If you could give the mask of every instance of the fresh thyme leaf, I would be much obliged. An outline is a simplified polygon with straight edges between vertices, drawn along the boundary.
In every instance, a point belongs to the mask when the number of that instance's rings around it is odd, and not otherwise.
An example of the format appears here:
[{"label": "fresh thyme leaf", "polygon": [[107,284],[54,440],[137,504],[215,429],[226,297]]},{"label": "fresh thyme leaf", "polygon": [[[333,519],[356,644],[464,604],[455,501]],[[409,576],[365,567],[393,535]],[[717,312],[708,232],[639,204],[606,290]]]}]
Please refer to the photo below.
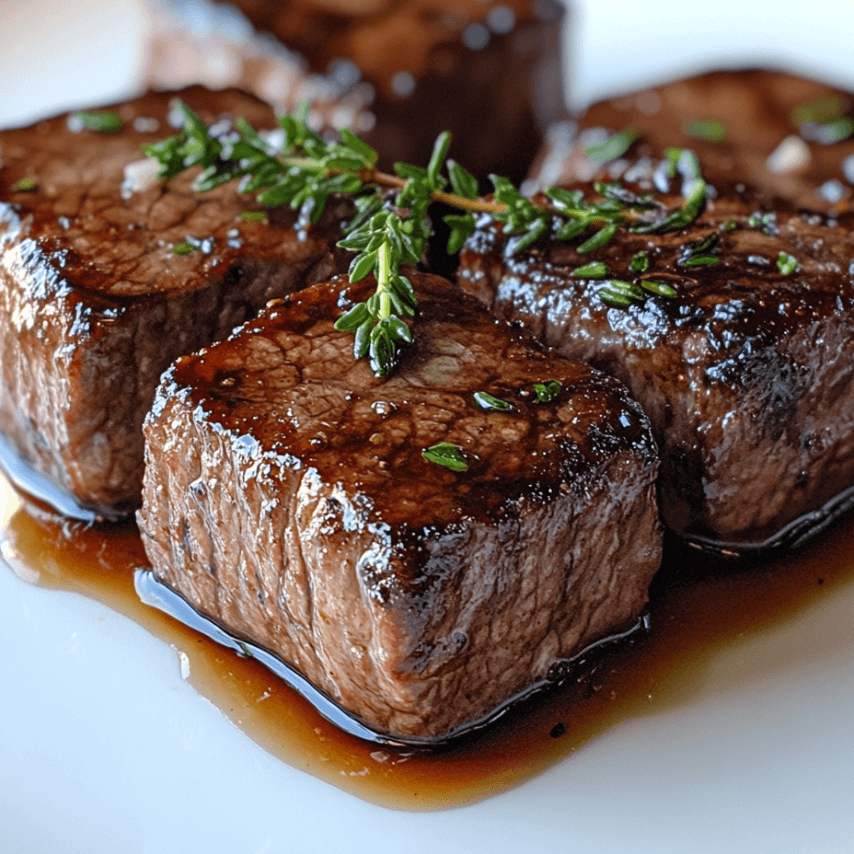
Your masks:
[{"label": "fresh thyme leaf", "polygon": [[542,383],[534,383],[534,390],[537,403],[548,403],[554,400],[560,393],[562,389],[561,383],[556,380],[552,380]]},{"label": "fresh thyme leaf", "polygon": [[671,212],[661,221],[632,227],[632,231],[639,233],[662,233],[677,230],[686,227],[696,220],[705,203],[707,187],[706,183],[701,179],[697,179],[683,206]]},{"label": "fresh thyme leaf", "polygon": [[640,287],[630,281],[613,279],[608,281],[604,287],[599,290],[598,294],[600,298],[607,302],[623,305],[628,305],[633,300],[642,300],[644,295]]},{"label": "fresh thyme leaf", "polygon": [[682,153],[682,149],[676,148],[668,148],[665,153],[667,165],[666,175],[671,179],[675,177],[677,173],[678,162]]},{"label": "fresh thyme leaf", "polygon": [[447,163],[450,180],[455,194],[463,198],[473,200],[477,198],[478,194],[478,181],[472,174],[463,168],[460,164],[450,158]]},{"label": "fresh thyme leaf", "polygon": [[684,253],[689,256],[702,254],[716,247],[719,241],[719,236],[716,232],[712,232],[705,237],[699,240],[688,243],[684,248]]},{"label": "fresh thyme leaf", "polygon": [[617,159],[627,152],[639,135],[638,130],[632,126],[610,136],[605,142],[588,146],[585,150],[586,156],[599,161],[605,162]]},{"label": "fresh thyme leaf", "polygon": [[548,219],[544,217],[534,221],[523,235],[517,241],[514,248],[515,252],[521,252],[529,248],[541,238],[548,229],[550,223]]},{"label": "fresh thyme leaf", "polygon": [[240,213],[240,218],[247,222],[254,222],[269,223],[269,214],[265,211],[258,211],[248,210]]},{"label": "fresh thyme leaf", "polygon": [[348,274],[351,282],[358,282],[372,272],[377,258],[377,251],[360,254],[356,256],[351,263]]},{"label": "fresh thyme leaf", "polygon": [[640,279],[640,286],[645,290],[656,295],[672,298],[677,296],[677,291],[668,283],[661,281],[646,279]]},{"label": "fresh thyme leaf", "polygon": [[636,273],[645,273],[649,268],[651,263],[649,253],[645,251],[640,251],[631,260],[629,265],[631,270]]},{"label": "fresh thyme leaf", "polygon": [[463,455],[460,447],[454,444],[447,442],[442,442],[421,451],[424,459],[435,464],[443,466],[455,472],[463,472],[467,470],[469,466]]},{"label": "fresh thyme leaf", "polygon": [[122,118],[115,112],[104,110],[98,111],[82,111],[72,114],[69,118],[69,127],[73,130],[80,130],[85,129],[103,133],[114,133],[120,131],[124,125]]},{"label": "fresh thyme leaf", "polygon": [[580,217],[576,219],[570,219],[558,229],[556,236],[558,240],[567,241],[571,240],[583,233],[588,227],[589,223],[586,218]]},{"label": "fresh thyme leaf", "polygon": [[36,190],[39,184],[38,179],[34,177],[25,177],[11,185],[11,192],[30,192]]},{"label": "fresh thyme leaf", "polygon": [[341,331],[346,331],[353,332],[369,320],[369,313],[365,303],[359,303],[339,317],[335,323],[335,328]]},{"label": "fresh thyme leaf", "polygon": [[790,115],[791,120],[794,125],[801,125],[806,123],[823,124],[830,122],[840,117],[844,112],[845,104],[839,96],[829,96],[801,103],[791,108]]},{"label": "fresh thyme leaf", "polygon": [[364,167],[370,168],[374,166],[378,159],[378,152],[346,128],[340,128],[339,133],[343,143],[361,159]]},{"label": "fresh thyme leaf", "polygon": [[630,306],[633,301],[632,297],[616,290],[612,290],[606,287],[600,290],[598,294],[603,301],[617,308],[626,308]]},{"label": "fresh thyme leaf", "polygon": [[797,259],[793,256],[785,252],[781,251],[778,256],[776,262],[778,270],[784,275],[789,275],[797,271],[799,265]]},{"label": "fresh thyme leaf", "polygon": [[582,277],[592,279],[596,279],[603,278],[610,273],[607,267],[602,261],[596,261],[576,268],[569,274],[574,277]]},{"label": "fresh thyme leaf", "polygon": [[720,263],[720,259],[711,255],[692,255],[677,262],[679,266],[685,267],[708,266],[713,266]]},{"label": "fresh thyme leaf", "polygon": [[451,141],[451,135],[448,131],[444,131],[436,139],[429,163],[427,169],[427,175],[429,183],[432,189],[440,189],[448,182],[441,176],[440,171],[444,164]]},{"label": "fresh thyme leaf", "polygon": [[172,248],[172,254],[177,255],[188,255],[200,248],[199,247],[189,242],[182,242],[174,245]]},{"label": "fresh thyme leaf", "polygon": [[683,123],[682,128],[684,134],[690,137],[714,143],[719,143],[725,141],[728,137],[728,132],[726,124],[720,120],[710,119],[703,119],[699,120],[690,120]]},{"label": "fresh thyme leaf", "polygon": [[617,223],[609,223],[592,236],[577,247],[576,251],[581,254],[596,250],[607,244],[615,235],[619,227]]},{"label": "fresh thyme leaf", "polygon": [[444,222],[450,226],[451,230],[448,241],[447,249],[448,255],[454,255],[460,251],[466,240],[476,229],[476,225],[473,214],[466,214],[462,215],[445,215]]},{"label": "fresh thyme leaf", "polygon": [[475,402],[482,408],[487,410],[502,411],[508,411],[512,409],[511,404],[506,401],[495,397],[485,392],[474,392]]}]

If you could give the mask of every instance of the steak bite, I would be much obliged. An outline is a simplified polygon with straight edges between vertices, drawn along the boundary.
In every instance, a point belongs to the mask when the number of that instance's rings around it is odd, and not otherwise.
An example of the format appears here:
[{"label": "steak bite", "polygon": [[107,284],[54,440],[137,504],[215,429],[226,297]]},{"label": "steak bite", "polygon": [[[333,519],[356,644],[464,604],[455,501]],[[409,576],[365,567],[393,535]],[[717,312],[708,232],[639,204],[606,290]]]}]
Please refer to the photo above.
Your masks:
[{"label": "steak bite", "polygon": [[[288,211],[259,212],[265,221],[245,221],[240,215],[254,205],[230,183],[202,196],[193,192],[188,174],[163,185],[154,179],[158,166],[143,156],[139,145],[169,136],[172,93],[149,94],[100,114],[101,119],[122,118],[123,128],[112,134],[83,129],[80,115],[60,116],[24,129],[0,131],[0,430],[12,459],[5,462],[14,480],[74,515],[116,517],[138,506],[143,460],[142,418],[150,407],[159,375],[174,359],[227,334],[270,300],[345,267],[334,245],[340,214],[332,204],[325,223],[307,231],[294,229],[295,215]],[[225,132],[228,116],[243,115],[260,127],[275,127],[271,110],[255,98],[233,90],[214,93],[195,87],[176,93],[209,122],[218,121]]]},{"label": "steak bite", "polygon": [[[139,524],[155,576],[232,634],[270,650],[341,707],[378,733],[406,741],[441,740],[487,718],[510,700],[548,682],[564,662],[594,642],[636,623],[660,558],[660,534],[654,492],[656,454],[645,416],[618,382],[580,363],[546,355],[442,278],[412,274],[420,305],[413,327],[414,339],[391,378],[377,379],[365,360],[354,361],[352,335],[332,328],[336,317],[368,293],[338,280],[296,293],[202,354],[182,358],[165,374],[146,425],[146,473]],[[427,460],[422,451],[442,443],[456,446],[467,470],[459,471]],[[474,395],[489,394],[509,404],[507,411],[482,408]]]},{"label": "steak bite", "polygon": [[[527,252],[511,255],[512,244],[486,216],[463,250],[458,279],[506,320],[521,322],[546,344],[571,357],[585,360],[623,380],[650,417],[662,459],[659,486],[661,512],[666,525],[690,541],[724,550],[743,551],[791,542],[824,524],[850,504],[854,479],[854,242],[850,226],[815,214],[761,210],[741,195],[714,197],[690,227],[666,234],[638,234],[621,227],[610,244],[583,255],[571,244],[546,239]],[[676,290],[673,298],[647,293],[619,308],[602,297],[619,285],[660,282]],[[593,262],[603,265],[601,270],[582,269]]]},{"label": "steak bite", "polygon": [[[591,104],[575,125],[556,125],[534,171],[533,182],[542,187],[580,180],[631,178],[674,146],[691,148],[699,159],[705,179],[714,185],[731,185],[741,182],[802,208],[837,212],[850,209],[854,179],[854,94],[816,81],[778,71],[752,69],[739,71],[714,71]],[[602,145],[612,134],[633,131],[638,136],[625,153]]]},{"label": "steak bite", "polygon": [[149,85],[157,87],[202,83],[210,86],[237,85],[257,94],[282,112],[291,112],[303,102],[311,103],[315,130],[350,128],[380,152],[380,164],[388,170],[396,160],[426,166],[437,134],[448,129],[455,135],[454,152],[465,153],[465,165],[480,177],[496,172],[520,181],[529,169],[549,124],[565,115],[560,44],[564,9],[557,0],[419,0],[403,3],[380,0],[342,3],[325,0],[234,0],[229,4],[208,0],[146,0],[153,25],[145,73]]}]

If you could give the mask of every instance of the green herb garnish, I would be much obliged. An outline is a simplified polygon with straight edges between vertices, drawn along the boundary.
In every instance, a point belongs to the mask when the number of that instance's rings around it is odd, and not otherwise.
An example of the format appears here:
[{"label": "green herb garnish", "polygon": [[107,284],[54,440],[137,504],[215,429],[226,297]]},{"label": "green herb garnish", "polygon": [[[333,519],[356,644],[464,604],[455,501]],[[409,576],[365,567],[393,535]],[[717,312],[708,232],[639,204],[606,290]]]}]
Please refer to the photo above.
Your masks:
[{"label": "green herb garnish", "polygon": [[72,114],[69,121],[73,128],[85,129],[103,133],[115,133],[123,129],[124,122],[120,116],[115,112],[103,110],[104,111],[83,111]]},{"label": "green herb garnish", "polygon": [[637,285],[629,281],[613,279],[608,282],[604,287],[599,290],[598,295],[604,302],[617,307],[628,307],[634,300],[643,300],[643,292]]},{"label": "green herb garnish", "polygon": [[644,273],[649,269],[651,262],[648,252],[643,251],[638,253],[630,260],[630,269],[636,273]]},{"label": "green herb garnish", "polygon": [[462,472],[467,470],[469,466],[462,454],[461,447],[448,442],[442,442],[421,451],[424,459],[435,464],[443,466],[453,471]]},{"label": "green herb garnish", "polygon": [[35,177],[25,177],[14,183],[10,188],[12,192],[31,192],[37,189],[39,182]]},{"label": "green herb garnish", "polygon": [[820,124],[825,124],[839,118],[845,110],[845,104],[841,97],[833,95],[795,105],[790,112],[790,117],[793,124],[797,126],[807,123]]},{"label": "green herb garnish", "polygon": [[719,143],[725,141],[728,136],[728,132],[726,124],[721,121],[713,119],[705,119],[701,120],[692,120],[684,122],[682,126],[683,133],[687,136],[713,143]]},{"label": "green herb garnish", "polygon": [[640,286],[651,293],[664,297],[673,298],[677,296],[677,291],[669,284],[663,281],[653,280],[645,279],[647,280],[640,280]]},{"label": "green herb garnish", "polygon": [[534,383],[534,390],[537,403],[548,403],[552,401],[558,396],[562,389],[561,383],[556,380],[553,380],[542,383]]},{"label": "green herb garnish", "polygon": [[632,126],[610,136],[606,141],[588,146],[584,152],[586,156],[599,161],[605,162],[617,159],[627,152],[639,135],[639,131]]},{"label": "green herb garnish", "polygon": [[693,255],[677,262],[679,266],[685,267],[708,266],[713,266],[720,263],[720,259],[711,255]]},{"label": "green herb garnish", "polygon": [[778,256],[776,262],[778,270],[784,275],[789,275],[797,271],[799,265],[797,259],[793,256],[785,252],[781,251]]},{"label": "green herb garnish", "polygon": [[188,242],[182,242],[174,245],[172,248],[172,254],[177,255],[187,255],[197,250],[200,247]]},{"label": "green herb garnish", "polygon": [[246,210],[241,212],[239,215],[242,220],[246,222],[252,222],[269,223],[269,214],[265,211]]},{"label": "green herb garnish", "polygon": [[717,232],[712,232],[701,240],[692,242],[683,247],[683,253],[677,264],[684,267],[707,266],[712,266],[719,263],[720,259],[707,253],[719,243],[719,236]]},{"label": "green herb garnish", "polygon": [[571,276],[593,279],[603,278],[609,274],[607,266],[602,262],[592,262],[574,269],[570,273]]},{"label": "green herb garnish", "polygon": [[[239,178],[243,192],[254,193],[260,204],[304,209],[312,223],[320,221],[327,199],[334,194],[354,196],[355,216],[342,228],[343,236],[338,245],[355,253],[348,275],[354,283],[373,273],[376,281],[375,293],[337,319],[335,328],[354,332],[354,353],[357,358],[368,357],[376,375],[387,375],[397,363],[402,348],[413,339],[405,318],[413,316],[417,303],[411,283],[400,267],[420,263],[432,230],[427,213],[432,202],[442,202],[459,210],[443,219],[450,226],[449,251],[456,252],[475,229],[475,213],[488,213],[511,238],[509,248],[516,253],[526,250],[548,233],[560,240],[580,240],[576,252],[593,252],[608,243],[621,227],[641,233],[659,233],[684,228],[698,216],[706,199],[706,184],[697,176],[682,207],[668,209],[650,195],[637,195],[616,183],[594,185],[599,199],[585,199],[582,191],[551,187],[544,200],[525,197],[508,179],[492,174],[493,199],[479,199],[477,179],[447,156],[451,136],[444,132],[437,139],[427,168],[398,162],[392,175],[377,170],[377,152],[349,131],[341,129],[339,141],[323,140],[307,126],[307,108],[278,120],[285,139],[277,150],[243,119],[236,119],[236,133],[217,137],[186,105],[179,105],[185,121],[180,134],[142,148],[160,163],[160,178],[169,179],[192,167],[201,167],[194,186],[202,192]],[[632,129],[619,135],[624,143],[637,133]]]},{"label": "green herb garnish", "polygon": [[473,396],[477,404],[483,409],[497,411],[508,411],[512,409],[511,404],[501,399],[495,397],[485,392],[476,392]]}]

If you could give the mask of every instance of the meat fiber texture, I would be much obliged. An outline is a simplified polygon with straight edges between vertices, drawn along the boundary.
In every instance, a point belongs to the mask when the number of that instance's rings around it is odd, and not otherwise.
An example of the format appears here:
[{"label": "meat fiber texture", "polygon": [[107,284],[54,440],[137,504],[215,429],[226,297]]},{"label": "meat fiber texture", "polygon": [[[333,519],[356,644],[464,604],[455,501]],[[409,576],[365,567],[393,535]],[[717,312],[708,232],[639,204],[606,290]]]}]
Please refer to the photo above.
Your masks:
[{"label": "meat fiber texture", "polygon": [[[328,221],[307,233],[296,228],[291,212],[269,211],[268,222],[244,221],[240,213],[259,207],[230,184],[204,195],[192,192],[192,177],[182,176],[165,185],[155,179],[157,165],[143,156],[139,145],[172,135],[175,95],[226,131],[229,116],[242,115],[261,128],[275,126],[271,110],[253,97],[231,90],[215,93],[196,87],[178,92],[151,94],[110,108],[123,118],[124,128],[115,134],[81,130],[75,116],[60,116],[24,129],[0,131],[0,430],[16,461],[7,467],[29,489],[41,476],[58,490],[48,495],[69,513],[110,517],[124,514],[139,504],[143,458],[142,419],[150,406],[160,374],[176,357],[226,335],[271,299],[346,267],[333,246],[338,227],[332,204]],[[187,254],[175,254],[175,246],[194,249]]]},{"label": "meat fiber texture", "polygon": [[[746,195],[712,197],[691,227],[662,235],[635,234],[623,227],[605,247],[581,255],[575,244],[546,239],[525,252],[513,255],[513,242],[486,216],[463,250],[458,280],[508,320],[520,321],[543,342],[569,356],[585,360],[625,381],[650,417],[662,458],[659,489],[663,521],[683,538],[721,550],[743,552],[792,542],[824,525],[850,502],[854,471],[854,247],[850,224],[813,214],[768,210]],[[674,298],[649,294],[625,308],[609,305],[599,293],[613,279],[639,283],[645,280],[665,282],[677,290]],[[572,271],[597,260],[607,270],[596,280]],[[638,273],[629,266],[638,253],[648,253],[648,272]],[[700,240],[717,241],[700,249]]]},{"label": "meat fiber texture", "polygon": [[380,152],[380,165],[388,169],[398,160],[426,166],[437,134],[449,129],[455,137],[451,154],[479,177],[495,172],[520,181],[529,169],[549,124],[565,116],[561,46],[563,6],[554,0],[416,0],[400,4],[386,0],[342,3],[323,0],[298,0],[284,4],[270,0],[236,0],[231,4],[202,0],[146,0],[153,23],[144,73],[149,85],[160,87],[201,83],[212,86],[237,85],[257,94],[282,112],[291,112],[303,102],[312,104],[311,119],[317,131],[349,127]]},{"label": "meat fiber texture", "polygon": [[[854,190],[854,94],[813,80],[774,70],[751,69],[739,71],[715,71],[597,102],[589,107],[577,122],[554,125],[532,175],[532,184],[543,187],[576,181],[630,179],[672,147],[688,147],[697,154],[705,179],[714,185],[732,186],[742,182],[800,208],[839,213],[850,209]],[[638,135],[627,151],[607,156],[601,145],[614,135],[631,129]]]},{"label": "meat fiber texture", "polygon": [[[545,683],[571,658],[590,644],[634,624],[645,606],[648,585],[661,560],[661,541],[653,486],[657,460],[646,417],[618,382],[577,362],[545,355],[443,279],[412,274],[421,303],[413,327],[415,338],[391,378],[373,377],[366,360],[354,361],[352,334],[333,330],[334,318],[368,292],[346,290],[344,279],[299,292],[201,355],[182,358],[166,373],[145,426],[147,466],[139,528],[156,577],[229,632],[273,652],[351,715],[376,732],[407,741],[436,741],[484,720],[513,698]],[[443,441],[459,446],[469,468],[456,472],[424,459],[422,450]],[[533,384],[555,380],[562,386],[553,402],[536,404]],[[472,395],[482,390],[511,404],[507,412],[482,410]]]}]

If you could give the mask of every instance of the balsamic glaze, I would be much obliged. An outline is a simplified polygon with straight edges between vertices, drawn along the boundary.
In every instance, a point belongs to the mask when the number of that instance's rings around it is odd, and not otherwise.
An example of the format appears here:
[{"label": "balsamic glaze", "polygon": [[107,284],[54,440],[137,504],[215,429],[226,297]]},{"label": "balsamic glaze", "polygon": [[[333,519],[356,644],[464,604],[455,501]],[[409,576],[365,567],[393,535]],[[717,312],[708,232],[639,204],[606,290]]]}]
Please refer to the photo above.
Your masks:
[{"label": "balsamic glaze", "polygon": [[189,681],[257,743],[282,760],[362,798],[385,806],[409,809],[439,809],[471,803],[526,781],[627,720],[677,707],[690,700],[714,656],[729,645],[792,619],[803,609],[854,581],[854,525],[850,516],[799,551],[759,564],[717,562],[699,552],[670,543],[666,561],[651,590],[650,630],[595,655],[559,689],[513,707],[489,727],[439,753],[369,743],[337,728],[253,658],[243,658],[140,602],[133,589],[133,570],[146,562],[134,525],[95,527],[64,519],[28,502],[29,511],[16,511],[5,532],[4,553],[38,570],[38,584],[82,592],[115,608],[174,646],[189,658]]}]

